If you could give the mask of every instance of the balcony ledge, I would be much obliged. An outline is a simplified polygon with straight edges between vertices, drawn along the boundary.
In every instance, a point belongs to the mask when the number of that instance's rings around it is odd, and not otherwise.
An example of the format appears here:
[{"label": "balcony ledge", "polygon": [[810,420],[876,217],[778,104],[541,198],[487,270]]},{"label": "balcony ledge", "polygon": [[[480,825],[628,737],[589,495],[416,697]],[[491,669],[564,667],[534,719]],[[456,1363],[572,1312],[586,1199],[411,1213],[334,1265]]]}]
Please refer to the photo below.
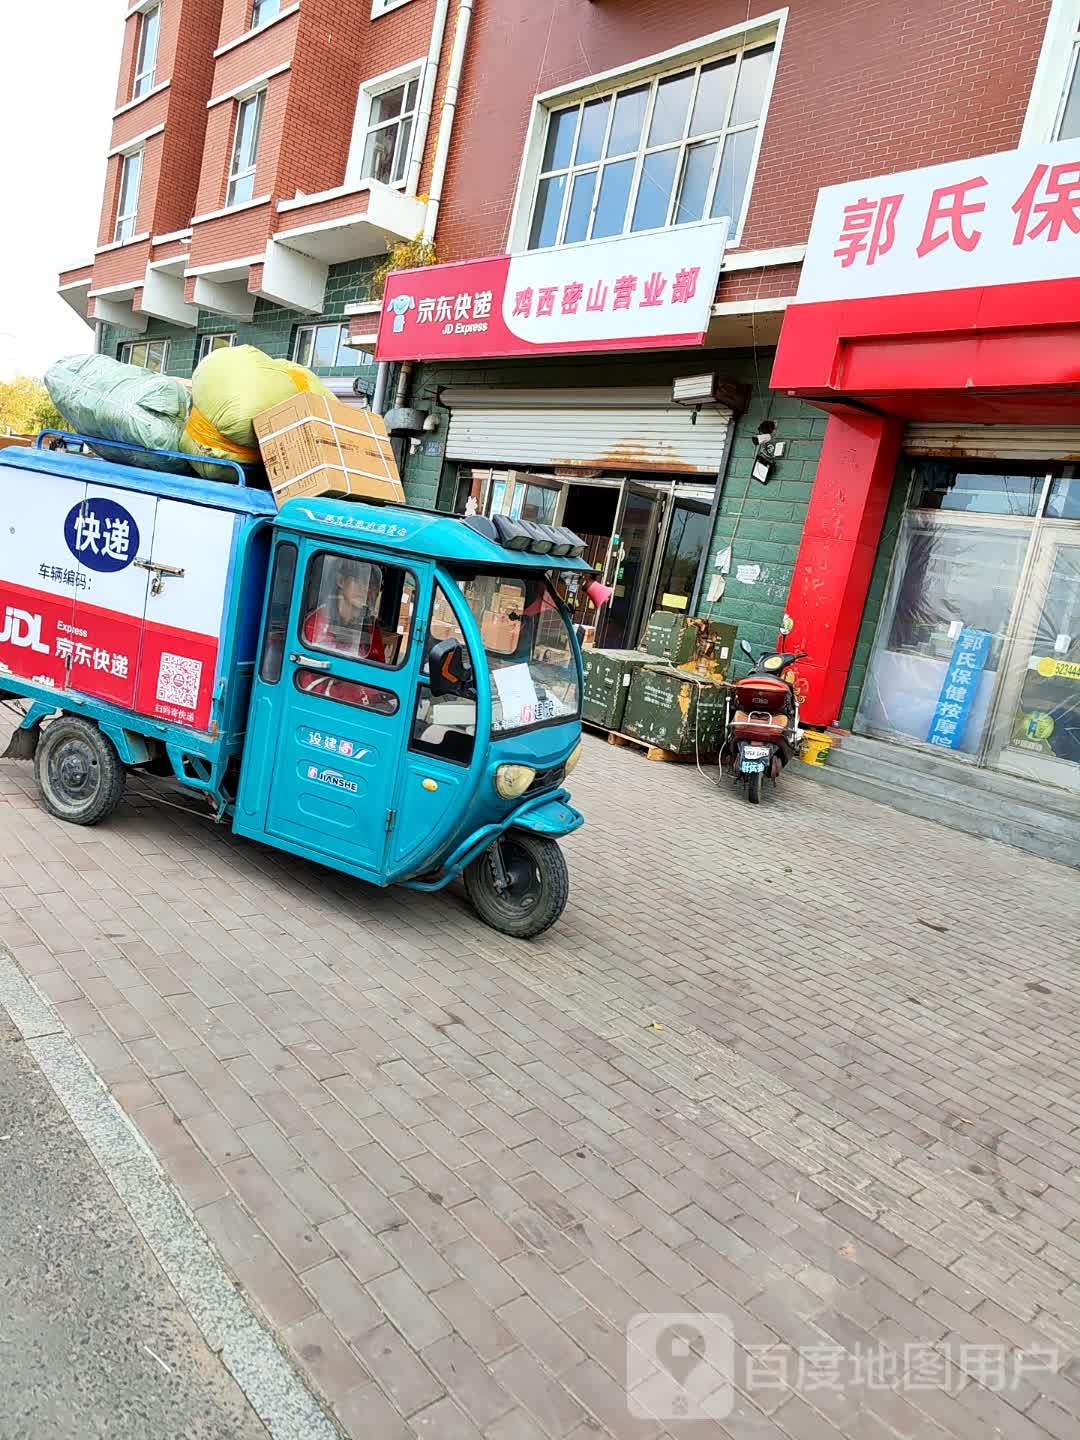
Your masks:
[{"label": "balcony ledge", "polygon": [[278,203],[279,214],[288,216],[286,227],[275,232],[274,239],[277,243],[326,265],[367,258],[384,253],[392,243],[413,237],[422,229],[426,212],[426,203],[372,179],[355,186],[348,185]]}]

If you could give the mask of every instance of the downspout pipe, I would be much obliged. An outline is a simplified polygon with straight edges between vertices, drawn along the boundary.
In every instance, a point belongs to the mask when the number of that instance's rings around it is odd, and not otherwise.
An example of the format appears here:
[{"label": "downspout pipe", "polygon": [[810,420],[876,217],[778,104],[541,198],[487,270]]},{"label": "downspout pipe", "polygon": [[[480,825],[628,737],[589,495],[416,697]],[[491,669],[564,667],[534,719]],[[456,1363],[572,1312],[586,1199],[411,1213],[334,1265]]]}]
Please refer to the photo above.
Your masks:
[{"label": "downspout pipe", "polygon": [[[412,156],[406,175],[405,194],[415,196],[418,190],[433,108],[435,89],[451,0],[437,0],[433,20],[428,52],[422,78]],[[372,400],[372,410],[379,415],[386,414],[390,375],[390,362],[383,361],[378,364],[375,388]],[[411,365],[402,367],[405,384],[403,390],[400,375],[394,404],[403,404],[407,393]]]},{"label": "downspout pipe", "polygon": [[[457,105],[475,0],[460,0],[455,25],[454,39],[449,62],[433,162],[430,188],[421,240],[428,244],[434,242],[448,163]],[[405,361],[400,368],[394,399],[394,408],[403,407],[407,402],[414,362]],[[443,9],[442,22],[445,27],[445,9],[441,0],[439,5]],[[432,82],[434,88],[434,71],[429,66]],[[434,50],[434,27],[431,46]],[[440,21],[437,13],[436,27]]]},{"label": "downspout pipe", "polygon": [[432,113],[436,83],[449,10],[450,0],[437,0],[433,20],[428,54],[423,74],[417,113],[416,132],[412,149],[413,153],[406,175],[405,194],[415,196],[418,191]]},{"label": "downspout pipe", "polygon": [[450,58],[433,163],[430,189],[422,239],[431,244],[435,236],[447,168],[458,99],[474,5],[474,0],[460,0],[456,20],[454,40]]}]

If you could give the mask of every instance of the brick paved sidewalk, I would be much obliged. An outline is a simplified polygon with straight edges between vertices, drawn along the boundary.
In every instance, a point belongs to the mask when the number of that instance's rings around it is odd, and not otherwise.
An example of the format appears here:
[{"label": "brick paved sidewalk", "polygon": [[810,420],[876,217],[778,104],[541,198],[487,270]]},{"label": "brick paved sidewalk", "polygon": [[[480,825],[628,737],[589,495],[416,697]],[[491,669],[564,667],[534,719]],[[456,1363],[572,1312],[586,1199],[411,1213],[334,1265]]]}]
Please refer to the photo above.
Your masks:
[{"label": "brick paved sidewalk", "polygon": [[[388,1440],[576,1440],[667,1435],[860,1439],[1077,1436],[1080,1396],[1080,986],[1077,873],[825,789],[796,773],[757,810],[697,774],[590,741],[573,789],[590,822],[567,846],[574,889],[561,926],[534,945],[506,941],[480,925],[456,897],[380,892],[235,838],[172,807],[137,780],[121,813],[96,831],[63,826],[37,809],[28,765],[0,764],[0,936],[42,988],[157,1153],[229,1265],[352,1435]],[[626,1328],[638,1312],[723,1314],[734,1327],[737,1390],[723,1422],[639,1421],[626,1408]],[[641,1331],[633,1362],[658,1396],[671,1379]]]}]

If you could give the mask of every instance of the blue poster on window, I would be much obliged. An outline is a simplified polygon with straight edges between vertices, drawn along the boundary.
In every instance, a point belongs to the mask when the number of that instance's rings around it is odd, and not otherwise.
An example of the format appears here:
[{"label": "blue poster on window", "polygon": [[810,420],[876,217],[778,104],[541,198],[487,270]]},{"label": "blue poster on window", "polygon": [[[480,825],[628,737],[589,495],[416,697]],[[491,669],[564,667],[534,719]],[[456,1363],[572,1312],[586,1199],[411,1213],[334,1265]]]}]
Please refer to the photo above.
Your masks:
[{"label": "blue poster on window", "polygon": [[989,632],[964,628],[958,636],[927,736],[928,743],[943,748],[955,749],[960,747],[993,639]]}]

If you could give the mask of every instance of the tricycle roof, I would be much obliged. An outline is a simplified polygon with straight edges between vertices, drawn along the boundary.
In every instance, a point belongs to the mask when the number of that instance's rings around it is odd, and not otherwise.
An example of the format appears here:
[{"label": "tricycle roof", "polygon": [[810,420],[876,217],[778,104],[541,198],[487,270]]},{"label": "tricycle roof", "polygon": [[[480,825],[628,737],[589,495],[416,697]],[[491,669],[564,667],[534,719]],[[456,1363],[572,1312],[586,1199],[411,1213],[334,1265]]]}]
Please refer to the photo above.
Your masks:
[{"label": "tricycle roof", "polygon": [[507,548],[473,529],[464,518],[399,506],[373,505],[351,500],[297,499],[284,503],[276,521],[279,528],[292,529],[337,542],[349,541],[461,566],[490,569],[589,571],[592,567],[584,560]]},{"label": "tricycle roof", "polygon": [[203,480],[195,475],[180,475],[133,466],[120,465],[95,457],[61,451],[0,446],[0,466],[59,475],[90,484],[103,485],[151,494],[253,516],[272,516],[277,510],[270,492],[225,482]]}]

